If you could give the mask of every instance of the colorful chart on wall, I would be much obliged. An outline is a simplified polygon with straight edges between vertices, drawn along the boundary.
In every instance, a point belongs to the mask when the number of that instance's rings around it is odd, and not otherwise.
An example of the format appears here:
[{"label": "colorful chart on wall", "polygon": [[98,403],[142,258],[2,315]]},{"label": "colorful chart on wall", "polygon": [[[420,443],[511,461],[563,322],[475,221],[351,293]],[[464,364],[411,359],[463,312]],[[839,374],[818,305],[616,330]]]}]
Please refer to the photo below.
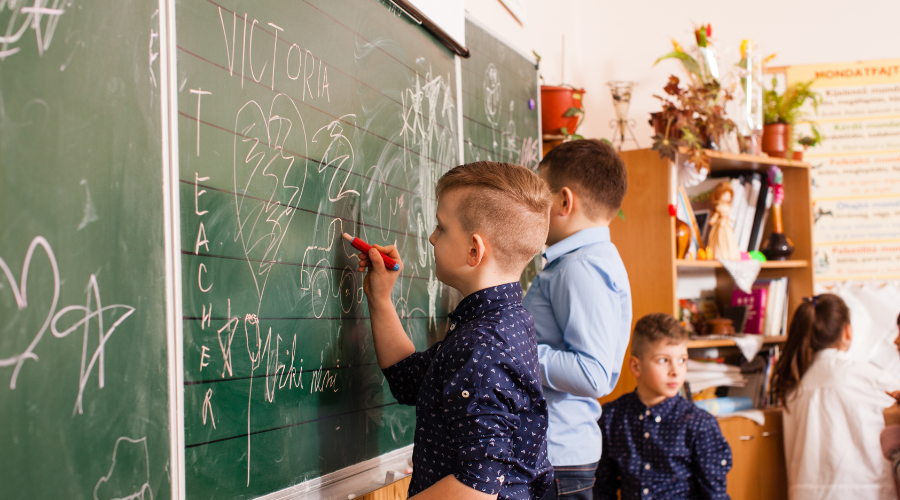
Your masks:
[{"label": "colorful chart on wall", "polygon": [[815,118],[823,135],[823,143],[805,152],[804,159],[812,164],[812,193],[814,205],[815,276],[817,281],[838,281],[852,279],[884,279],[900,277],[900,59],[798,66],[787,68],[787,82],[792,83],[814,80],[813,89],[821,94],[822,100]]}]

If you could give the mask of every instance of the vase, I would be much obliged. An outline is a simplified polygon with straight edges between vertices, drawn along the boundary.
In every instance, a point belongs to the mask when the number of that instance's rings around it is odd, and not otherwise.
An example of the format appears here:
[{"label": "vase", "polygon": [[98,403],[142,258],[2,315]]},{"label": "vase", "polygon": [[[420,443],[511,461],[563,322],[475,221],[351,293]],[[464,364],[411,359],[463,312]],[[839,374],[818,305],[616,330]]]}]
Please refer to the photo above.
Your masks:
[{"label": "vase", "polygon": [[563,116],[569,108],[583,109],[583,99],[584,89],[576,89],[568,87],[541,85],[541,129],[543,134],[554,135],[560,135],[562,127],[566,127],[569,134],[573,134],[578,124],[579,116],[565,117]]},{"label": "vase", "polygon": [[763,127],[762,145],[761,147],[762,151],[773,157],[785,158],[790,140],[790,126],[786,124],[768,124]]},{"label": "vase", "polygon": [[773,229],[761,251],[769,261],[778,260],[787,260],[793,253],[794,247],[790,239],[784,235],[781,205],[772,205],[772,211]]},{"label": "vase", "polygon": [[676,249],[676,259],[684,259],[687,253],[691,237],[690,227],[684,222],[676,218],[675,221]]}]

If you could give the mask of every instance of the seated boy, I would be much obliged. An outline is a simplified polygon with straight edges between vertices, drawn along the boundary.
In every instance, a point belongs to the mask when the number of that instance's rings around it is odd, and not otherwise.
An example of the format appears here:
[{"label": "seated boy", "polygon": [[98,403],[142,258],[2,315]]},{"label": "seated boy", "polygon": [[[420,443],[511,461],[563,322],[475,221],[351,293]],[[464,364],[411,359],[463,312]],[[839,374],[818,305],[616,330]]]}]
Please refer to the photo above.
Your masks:
[{"label": "seated boy", "polygon": [[621,499],[657,498],[669,500],[684,499],[727,499],[726,476],[731,467],[732,457],[730,447],[722,435],[716,418],[678,395],[686,374],[688,333],[675,318],[667,314],[658,313],[645,316],[636,323],[632,339],[629,368],[637,379],[637,390],[603,406],[603,414],[599,423],[603,434],[603,449],[594,490],[594,499],[617,499],[616,493],[621,487]]},{"label": "seated boy", "polygon": [[554,195],[545,255],[547,264],[534,280],[524,301],[525,306],[534,317],[545,394],[549,410],[548,452],[555,476],[555,484],[542,500],[589,500],[602,445],[598,422],[602,408],[596,399],[611,393],[618,380],[629,340],[632,317],[630,285],[625,267],[610,237],[609,223],[618,212],[626,192],[627,178],[623,161],[609,144],[596,140],[579,140],[564,143],[550,151],[540,163],[540,175],[549,183]]},{"label": "seated boy", "polygon": [[[478,162],[455,167],[437,182],[437,226],[429,240],[434,248],[436,277],[465,296],[449,317],[450,325],[446,337],[426,351],[418,353],[404,331],[390,296],[399,273],[385,270],[381,256],[374,249],[360,256],[360,270],[369,269],[363,282],[369,308],[376,356],[394,396],[401,404],[416,405],[413,474],[408,494],[415,499],[539,499],[548,487],[553,475],[546,450],[547,407],[542,392],[533,320],[523,306],[519,276],[528,262],[540,251],[547,235],[550,192],[544,181],[523,167],[496,162]],[[399,254],[395,246],[376,247],[399,263]]]}]

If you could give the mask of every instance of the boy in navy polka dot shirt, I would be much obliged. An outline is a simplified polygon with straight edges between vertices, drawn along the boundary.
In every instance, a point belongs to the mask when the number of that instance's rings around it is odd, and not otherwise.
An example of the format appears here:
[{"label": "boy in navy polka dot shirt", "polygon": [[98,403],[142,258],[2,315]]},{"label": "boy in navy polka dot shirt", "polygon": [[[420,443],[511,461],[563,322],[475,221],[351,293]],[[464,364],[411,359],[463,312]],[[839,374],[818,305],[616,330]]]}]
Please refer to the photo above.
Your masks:
[{"label": "boy in navy polka dot shirt", "polygon": [[529,261],[541,250],[548,233],[551,195],[546,183],[525,167],[495,162],[478,162],[457,167],[446,173],[437,183],[437,225],[429,240],[434,249],[435,275],[440,281],[458,290],[465,297],[449,316],[450,326],[444,340],[419,353],[404,331],[390,295],[399,273],[386,270],[378,249],[399,263],[399,254],[395,246],[379,247],[361,255],[359,270],[369,269],[363,282],[370,313],[376,357],[398,403],[417,406],[413,458],[413,474],[408,495],[415,499],[540,499],[553,479],[546,446],[547,406],[542,391],[533,319],[523,306],[519,276]]},{"label": "boy in navy polka dot shirt", "polygon": [[614,500],[621,488],[621,499],[727,499],[726,476],[732,465],[731,451],[721,432],[716,418],[677,395],[686,375],[688,333],[675,318],[667,314],[658,313],[645,316],[636,323],[632,339],[629,368],[637,379],[637,390],[603,406],[600,424],[603,435],[603,448],[594,488],[594,500]]}]

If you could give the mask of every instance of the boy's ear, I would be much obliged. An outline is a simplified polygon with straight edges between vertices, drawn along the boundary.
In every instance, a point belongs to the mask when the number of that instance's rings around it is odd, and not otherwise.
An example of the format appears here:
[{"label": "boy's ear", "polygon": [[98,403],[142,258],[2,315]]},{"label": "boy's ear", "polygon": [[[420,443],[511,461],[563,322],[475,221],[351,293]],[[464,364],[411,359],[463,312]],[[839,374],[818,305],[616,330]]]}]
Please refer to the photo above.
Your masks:
[{"label": "boy's ear", "polygon": [[631,372],[636,378],[640,378],[640,371],[641,373],[640,364],[640,359],[634,356],[630,356],[628,365]]},{"label": "boy's ear", "polygon": [[575,201],[575,196],[573,191],[568,187],[564,187],[558,192],[559,196],[557,200],[557,208],[559,216],[566,216],[572,213]]},{"label": "boy's ear", "polygon": [[485,246],[483,238],[478,233],[472,235],[470,243],[470,248],[468,249],[467,260],[467,264],[471,267],[477,267],[482,261],[485,251]]}]

